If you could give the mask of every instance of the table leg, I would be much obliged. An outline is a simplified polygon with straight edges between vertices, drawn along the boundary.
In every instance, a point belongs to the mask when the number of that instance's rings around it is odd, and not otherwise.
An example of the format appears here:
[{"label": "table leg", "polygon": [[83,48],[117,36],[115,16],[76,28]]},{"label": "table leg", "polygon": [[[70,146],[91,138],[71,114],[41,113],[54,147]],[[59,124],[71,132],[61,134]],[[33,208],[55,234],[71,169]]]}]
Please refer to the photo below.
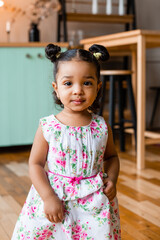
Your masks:
[{"label": "table leg", "polygon": [[133,91],[135,100],[136,110],[137,108],[137,59],[136,50],[133,50],[132,52],[131,65],[131,69],[133,73],[132,74],[132,83]]},{"label": "table leg", "polygon": [[[134,97],[136,110],[137,108],[137,59],[136,50],[132,50],[131,57],[131,69],[133,73],[132,74],[132,85]],[[132,146],[134,146],[134,148],[136,144],[135,142],[135,138],[134,134],[132,134],[131,143],[132,141]]]},{"label": "table leg", "polygon": [[146,64],[146,47],[145,38],[144,36],[140,36],[138,37],[137,48],[137,169],[141,169],[145,168],[145,139],[144,135],[145,129],[145,106],[146,108],[145,99],[145,95],[146,91],[145,84]]}]

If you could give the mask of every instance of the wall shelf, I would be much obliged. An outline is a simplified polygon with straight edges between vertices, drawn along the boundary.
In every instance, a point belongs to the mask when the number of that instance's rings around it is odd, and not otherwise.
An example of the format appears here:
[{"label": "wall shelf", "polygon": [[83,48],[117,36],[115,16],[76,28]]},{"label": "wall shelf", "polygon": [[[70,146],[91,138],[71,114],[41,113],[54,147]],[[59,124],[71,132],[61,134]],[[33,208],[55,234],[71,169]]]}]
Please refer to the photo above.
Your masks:
[{"label": "wall shelf", "polygon": [[[103,13],[99,14],[85,13],[79,13],[77,7],[76,9],[76,4],[80,3],[87,4],[91,4],[91,1],[85,1],[83,2],[79,1],[75,1],[74,5],[75,3],[74,10],[77,12],[71,12],[71,6],[69,9],[65,7],[67,3],[72,3],[72,1],[68,0],[59,0],[59,1],[61,5],[61,9],[58,13],[57,30],[57,42],[60,42],[63,37],[63,41],[67,42],[68,41],[68,37],[67,22],[72,22],[93,23],[103,23],[120,24],[124,24],[125,26],[125,30],[127,31],[131,29],[136,29],[136,25],[135,6],[135,0],[126,0],[125,9],[125,15],[121,15],[115,14],[108,15]],[[107,2],[103,3],[104,7],[106,3]],[[118,6],[117,3],[116,6]]]},{"label": "wall shelf", "polygon": [[122,24],[133,23],[134,16],[132,15],[122,15],[124,16],[116,15],[112,15],[100,14],[96,14],[78,13],[67,13],[66,15],[66,19],[67,21],[80,22],[88,22],[105,23],[111,23]]}]

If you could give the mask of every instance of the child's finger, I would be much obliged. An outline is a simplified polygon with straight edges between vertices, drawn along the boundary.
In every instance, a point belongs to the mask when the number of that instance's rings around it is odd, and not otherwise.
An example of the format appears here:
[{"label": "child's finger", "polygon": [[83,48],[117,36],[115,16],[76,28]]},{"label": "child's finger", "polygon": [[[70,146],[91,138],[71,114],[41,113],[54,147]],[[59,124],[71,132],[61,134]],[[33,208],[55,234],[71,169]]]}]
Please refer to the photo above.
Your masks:
[{"label": "child's finger", "polygon": [[46,218],[51,222],[53,222],[53,220],[49,214],[46,214]]},{"label": "child's finger", "polygon": [[105,194],[109,194],[112,190],[112,189],[110,186],[106,186],[103,190],[103,191]]},{"label": "child's finger", "polygon": [[58,216],[55,216],[53,219],[54,222],[57,223],[61,222],[61,221]]},{"label": "child's finger", "polygon": [[109,179],[108,178],[104,178],[103,181],[104,185],[106,185],[108,183]]},{"label": "child's finger", "polygon": [[64,217],[63,214],[64,213],[59,213],[58,216],[61,221],[62,221]]}]

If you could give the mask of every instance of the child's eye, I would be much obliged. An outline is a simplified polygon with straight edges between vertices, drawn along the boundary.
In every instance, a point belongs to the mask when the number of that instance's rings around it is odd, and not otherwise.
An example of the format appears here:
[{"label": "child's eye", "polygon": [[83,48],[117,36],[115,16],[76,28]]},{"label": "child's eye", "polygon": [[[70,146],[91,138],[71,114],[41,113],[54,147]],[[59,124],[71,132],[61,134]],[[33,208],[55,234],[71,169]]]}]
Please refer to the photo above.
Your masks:
[{"label": "child's eye", "polygon": [[69,81],[68,81],[63,84],[67,86],[69,86],[73,84]]},{"label": "child's eye", "polygon": [[88,81],[85,81],[84,84],[86,86],[92,85],[92,82]]}]

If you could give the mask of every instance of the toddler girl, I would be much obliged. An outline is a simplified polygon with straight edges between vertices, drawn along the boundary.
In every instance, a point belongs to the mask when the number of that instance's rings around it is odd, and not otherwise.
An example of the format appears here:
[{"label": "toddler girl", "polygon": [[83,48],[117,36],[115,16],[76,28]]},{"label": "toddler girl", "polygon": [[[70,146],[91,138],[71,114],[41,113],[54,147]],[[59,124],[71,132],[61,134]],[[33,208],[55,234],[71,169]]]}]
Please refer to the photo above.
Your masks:
[{"label": "toddler girl", "polygon": [[[118,206],[116,195],[116,184],[119,172],[119,160],[114,146],[111,128],[102,117],[95,114],[98,108],[99,91],[101,86],[100,77],[100,66],[99,61],[108,61],[109,55],[105,47],[98,45],[92,45],[88,51],[81,49],[74,49],[61,53],[61,48],[50,43],[45,49],[46,55],[54,64],[54,76],[55,82],[52,83],[56,102],[62,106],[63,110],[55,116],[53,114],[40,120],[40,124],[36,133],[29,160],[29,166],[30,176],[33,184],[31,188],[14,230],[12,240],[49,240],[53,239],[58,240],[90,240],[121,239]],[[48,165],[47,173],[44,169],[46,161]]]}]

